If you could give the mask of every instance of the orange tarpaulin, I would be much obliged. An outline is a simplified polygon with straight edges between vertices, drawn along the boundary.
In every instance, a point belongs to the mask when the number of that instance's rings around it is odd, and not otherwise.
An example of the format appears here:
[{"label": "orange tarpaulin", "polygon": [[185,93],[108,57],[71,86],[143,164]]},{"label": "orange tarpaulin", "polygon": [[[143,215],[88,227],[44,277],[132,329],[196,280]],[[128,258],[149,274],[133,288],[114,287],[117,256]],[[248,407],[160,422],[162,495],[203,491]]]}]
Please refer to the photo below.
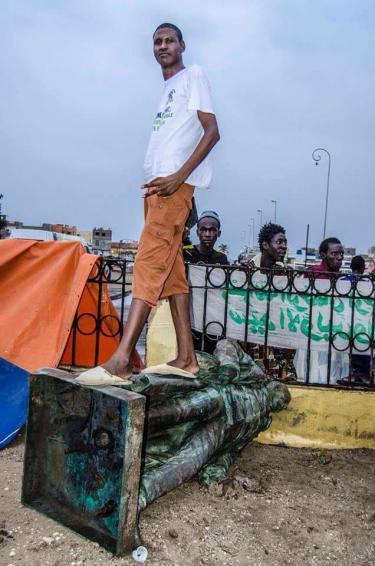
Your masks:
[{"label": "orange tarpaulin", "polygon": [[[55,367],[61,363],[70,364],[73,360],[75,365],[93,366],[95,362],[95,351],[97,351],[99,365],[108,359],[118,345],[120,320],[108,296],[106,285],[102,286],[102,298],[100,306],[100,333],[98,342],[95,331],[95,318],[98,312],[98,284],[86,282],[90,273],[96,270],[97,256],[86,253],[79,242],[45,242],[11,239],[0,241],[0,356],[31,373],[41,367]],[[78,329],[74,333],[74,349],[72,325],[76,312],[79,317]],[[133,362],[136,367],[142,367],[142,362],[135,352]]]}]

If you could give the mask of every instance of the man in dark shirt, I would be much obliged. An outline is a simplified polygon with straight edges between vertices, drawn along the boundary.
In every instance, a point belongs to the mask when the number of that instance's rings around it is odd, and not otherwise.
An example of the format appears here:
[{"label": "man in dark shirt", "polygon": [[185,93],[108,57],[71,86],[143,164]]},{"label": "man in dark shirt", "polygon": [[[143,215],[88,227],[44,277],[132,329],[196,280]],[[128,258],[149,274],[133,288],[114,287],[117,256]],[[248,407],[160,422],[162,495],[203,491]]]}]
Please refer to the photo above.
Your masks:
[{"label": "man in dark shirt", "polygon": [[[225,253],[215,250],[214,246],[221,233],[221,225],[219,216],[215,211],[207,210],[200,215],[197,225],[197,234],[199,241],[199,245],[187,245],[183,247],[184,261],[191,264],[214,265],[229,265],[228,259]],[[194,347],[195,350],[201,350],[213,354],[219,337],[209,334],[203,334],[197,331],[192,331]]]},{"label": "man in dark shirt", "polygon": [[[371,370],[371,356],[352,353],[352,380],[351,384],[360,384],[358,385],[368,384]],[[352,258],[350,268],[351,266],[352,273],[345,276],[344,279],[352,281],[357,281],[366,280],[366,277],[362,277],[364,273],[366,265],[363,257],[359,255]]]},{"label": "man in dark shirt", "polygon": [[366,266],[364,258],[362,256],[358,255],[359,256],[354,256],[351,261],[351,267],[353,278],[356,277],[360,279],[363,274],[364,274]]},{"label": "man in dark shirt", "polygon": [[184,261],[189,263],[198,264],[215,264],[228,265],[229,263],[228,259],[225,253],[219,251],[214,249],[214,245],[221,234],[221,225],[219,216],[215,211],[207,210],[200,215],[197,225],[197,235],[199,239],[199,245],[194,245],[184,246]]}]

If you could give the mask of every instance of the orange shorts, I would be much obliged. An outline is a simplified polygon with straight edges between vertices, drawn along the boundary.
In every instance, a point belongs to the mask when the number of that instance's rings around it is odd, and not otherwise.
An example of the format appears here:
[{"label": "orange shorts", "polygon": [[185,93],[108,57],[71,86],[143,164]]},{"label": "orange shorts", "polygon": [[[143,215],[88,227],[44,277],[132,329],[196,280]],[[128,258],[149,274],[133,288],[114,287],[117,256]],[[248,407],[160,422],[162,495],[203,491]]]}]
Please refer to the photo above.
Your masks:
[{"label": "orange shorts", "polygon": [[141,235],[133,273],[132,296],[145,302],[151,306],[155,306],[159,299],[167,298],[172,295],[189,292],[186,277],[182,249],[182,240],[185,224],[191,208],[194,186],[184,183],[175,193],[168,197],[162,197],[154,195],[145,199],[145,224]]}]

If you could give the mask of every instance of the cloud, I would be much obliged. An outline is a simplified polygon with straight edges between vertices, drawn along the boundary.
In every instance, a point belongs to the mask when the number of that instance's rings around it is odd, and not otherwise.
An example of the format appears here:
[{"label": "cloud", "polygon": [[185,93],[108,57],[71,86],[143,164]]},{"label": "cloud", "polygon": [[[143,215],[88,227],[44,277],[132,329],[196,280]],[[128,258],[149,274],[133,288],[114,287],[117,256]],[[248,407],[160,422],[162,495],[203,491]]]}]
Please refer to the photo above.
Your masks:
[{"label": "cloud", "polygon": [[278,201],[279,221],[286,226],[292,248],[304,243],[306,224],[310,223],[313,243],[318,244],[322,230],[327,165],[315,166],[310,154],[315,147],[325,146],[332,154],[331,192],[328,219],[329,232],[362,250],[375,243],[372,228],[373,193],[374,69],[374,5],[371,1],[331,0],[323,3],[295,0],[216,2],[212,0],[171,3],[166,1],[74,0],[60,2],[3,0],[0,7],[0,79],[2,86],[0,153],[2,157],[1,178],[5,212],[14,218],[35,223],[52,221],[76,224],[83,229],[96,225],[113,226],[115,238],[136,238],[142,225],[142,204],[138,188],[142,181],[142,165],[152,119],[162,88],[161,74],[152,56],[151,34],[160,21],[174,21],[183,29],[187,45],[186,63],[202,63],[210,77],[222,138],[214,152],[215,178],[212,190],[198,192],[198,207],[216,207],[223,217],[223,240],[237,253],[251,217],[258,218],[257,209],[262,207],[264,220],[273,216],[272,198]]}]

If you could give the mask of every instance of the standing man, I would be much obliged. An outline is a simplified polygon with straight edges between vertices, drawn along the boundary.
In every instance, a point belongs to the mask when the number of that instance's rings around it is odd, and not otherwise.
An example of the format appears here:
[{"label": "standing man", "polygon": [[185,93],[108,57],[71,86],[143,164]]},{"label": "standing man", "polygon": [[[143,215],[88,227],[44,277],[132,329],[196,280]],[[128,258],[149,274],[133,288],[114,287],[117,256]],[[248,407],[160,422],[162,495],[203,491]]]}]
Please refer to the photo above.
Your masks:
[{"label": "standing man", "polygon": [[198,264],[215,264],[228,265],[229,263],[227,256],[225,253],[214,249],[214,245],[221,234],[221,224],[219,216],[215,211],[208,210],[201,213],[197,225],[197,235],[199,239],[199,245],[194,245],[184,246],[184,260],[189,263]]},{"label": "standing man", "polygon": [[[199,217],[197,225],[197,235],[199,239],[199,245],[194,245],[184,246],[183,250],[183,254],[185,262],[193,264],[208,265],[230,265],[226,254],[214,249],[214,245],[221,234],[221,224],[219,216],[214,210],[205,210]],[[196,331],[192,332],[194,346],[195,350],[201,350],[213,354],[219,338],[216,336]]]},{"label": "standing man", "polygon": [[154,122],[144,164],[145,186],[145,224],[141,236],[133,274],[132,301],[123,338],[115,353],[102,367],[90,371],[101,371],[109,379],[114,376],[126,379],[132,372],[130,357],[151,310],[158,300],[168,298],[177,339],[178,354],[175,360],[146,370],[155,373],[171,373],[192,378],[196,377],[199,369],[194,351],[189,318],[189,291],[185,273],[182,251],[182,238],[186,221],[192,206],[192,199],[195,187],[208,187],[213,173],[207,156],[220,138],[211,99],[209,83],[201,67],[194,65],[186,68],[183,63],[184,41],[180,29],[172,23],[162,23],[153,34],[153,47],[154,55],[161,68],[164,80],[164,90]]},{"label": "standing man", "polygon": [[[344,249],[339,239],[335,237],[330,237],[322,241],[319,247],[319,254],[322,261],[318,264],[309,267],[303,276],[308,277],[310,272],[315,274],[314,279],[330,280],[331,275],[339,275],[343,260],[344,254]],[[311,350],[309,362],[310,366],[310,383],[320,383],[327,384],[328,377],[328,352]],[[347,353],[338,351],[332,349],[331,356],[331,364],[330,383],[334,384],[347,376],[349,371],[349,357]],[[305,381],[307,374],[307,351],[303,349],[297,349],[294,359],[294,363],[298,380]]]}]

